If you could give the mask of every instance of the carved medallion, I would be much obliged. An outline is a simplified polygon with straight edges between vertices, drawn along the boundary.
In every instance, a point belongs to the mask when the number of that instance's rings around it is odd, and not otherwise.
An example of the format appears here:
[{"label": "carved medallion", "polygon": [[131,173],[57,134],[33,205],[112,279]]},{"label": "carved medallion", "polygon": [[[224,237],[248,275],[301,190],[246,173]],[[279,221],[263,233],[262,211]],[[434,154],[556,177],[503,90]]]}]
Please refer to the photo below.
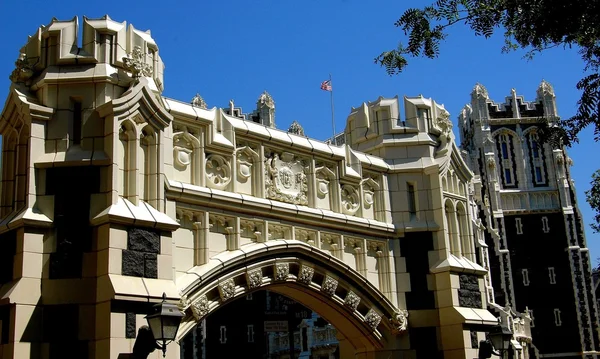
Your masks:
[{"label": "carved medallion", "polygon": [[381,321],[381,316],[374,310],[372,309],[371,308],[365,317],[365,323],[374,330],[376,330],[377,326],[379,325]]},{"label": "carved medallion", "polygon": [[354,311],[355,310],[356,310],[360,302],[360,297],[353,292],[354,291],[349,291],[344,301],[344,304],[348,307]]},{"label": "carved medallion", "polygon": [[234,279],[229,279],[219,283],[219,291],[222,301],[226,301],[234,297],[235,293],[235,284],[233,280]]},{"label": "carved medallion", "polygon": [[333,296],[334,295],[338,285],[338,281],[330,276],[326,276],[322,285],[321,290],[331,296]]},{"label": "carved medallion", "polygon": [[194,302],[191,305],[192,312],[197,321],[201,319],[208,314],[209,310],[209,304],[206,295],[203,295]]},{"label": "carved medallion", "polygon": [[314,277],[314,269],[311,267],[309,267],[302,265],[300,273],[298,279],[301,282],[307,285],[309,285],[312,281],[313,275]]},{"label": "carved medallion", "polygon": [[308,187],[307,183],[306,168],[304,161],[298,159],[291,153],[284,152],[281,156],[281,159],[277,153],[272,154],[267,160],[265,168],[265,181],[267,198],[290,203],[304,205],[308,205],[307,191]]},{"label": "carved medallion", "polygon": [[392,318],[391,317],[390,322],[392,325],[392,329],[395,334],[399,334],[404,332],[407,330],[408,320],[408,311],[406,310],[399,310],[394,313],[394,314]]},{"label": "carved medallion", "polygon": [[229,164],[226,159],[222,156],[214,154],[210,154],[206,159],[206,176],[209,182],[208,184],[210,188],[211,187],[219,189],[224,189],[228,185],[231,180],[231,169]]},{"label": "carved medallion", "polygon": [[279,281],[285,280],[288,278],[290,269],[289,264],[290,263],[277,263],[275,266],[275,279]]},{"label": "carved medallion", "polygon": [[249,289],[253,289],[258,287],[262,285],[263,279],[262,271],[259,267],[259,269],[252,270],[247,272],[246,277],[247,275],[247,282]]},{"label": "carved medallion", "polygon": [[359,207],[359,195],[356,189],[349,185],[344,185],[341,192],[342,210],[344,214],[350,215],[354,215],[357,211]]}]

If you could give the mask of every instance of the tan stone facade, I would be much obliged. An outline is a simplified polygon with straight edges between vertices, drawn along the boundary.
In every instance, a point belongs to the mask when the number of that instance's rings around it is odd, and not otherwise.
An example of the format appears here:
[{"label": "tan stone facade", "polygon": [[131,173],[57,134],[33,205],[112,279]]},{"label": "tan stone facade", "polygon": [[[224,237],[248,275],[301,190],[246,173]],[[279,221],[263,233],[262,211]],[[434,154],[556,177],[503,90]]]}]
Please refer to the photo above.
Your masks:
[{"label": "tan stone facade", "polygon": [[[338,146],[303,136],[298,126],[289,132],[275,129],[275,101],[266,93],[260,96],[254,115],[245,117],[234,106],[208,109],[199,95],[189,104],[160,96],[165,84],[159,50],[149,33],[107,18],[83,20],[83,48],[77,44],[78,20],[54,21],[31,36],[17,65],[0,122],[3,141],[0,240],[3,244],[0,261],[0,359],[61,357],[116,358],[131,351],[150,304],[160,301],[163,293],[186,313],[178,333],[179,340],[207,316],[237,298],[264,288],[281,293],[318,312],[337,329],[341,358],[374,358],[382,355],[403,358],[475,358],[478,343],[498,320],[486,308],[494,301],[486,261],[472,199],[472,175],[455,144],[448,112],[434,101],[420,97],[404,99],[405,115],[400,117],[398,98],[377,100],[354,108],[347,120],[344,145]],[[167,358],[180,358],[179,346],[175,342],[168,347]]]}]

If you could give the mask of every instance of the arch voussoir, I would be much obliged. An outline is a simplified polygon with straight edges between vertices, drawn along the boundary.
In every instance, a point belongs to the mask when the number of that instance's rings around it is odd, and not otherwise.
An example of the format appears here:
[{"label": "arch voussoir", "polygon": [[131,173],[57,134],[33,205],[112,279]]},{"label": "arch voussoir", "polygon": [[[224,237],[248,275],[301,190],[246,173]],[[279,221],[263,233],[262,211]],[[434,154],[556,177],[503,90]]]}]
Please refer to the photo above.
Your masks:
[{"label": "arch voussoir", "polygon": [[[406,331],[408,312],[396,307],[376,288],[355,270],[336,258],[301,241],[286,240],[276,244],[257,243],[245,246],[243,250],[222,253],[205,265],[193,268],[184,276],[177,280],[181,293],[180,308],[186,315],[177,334],[180,340],[200,321],[214,311],[239,297],[246,295],[254,291],[267,289],[284,294],[290,294],[298,301],[318,312],[320,310],[314,306],[326,306],[331,312],[331,317],[339,319],[347,330],[348,325],[352,324],[355,337],[358,332],[369,341],[374,348],[383,347],[386,336],[400,334]],[[327,313],[319,313],[327,318]],[[345,328],[338,328],[343,333]]]}]

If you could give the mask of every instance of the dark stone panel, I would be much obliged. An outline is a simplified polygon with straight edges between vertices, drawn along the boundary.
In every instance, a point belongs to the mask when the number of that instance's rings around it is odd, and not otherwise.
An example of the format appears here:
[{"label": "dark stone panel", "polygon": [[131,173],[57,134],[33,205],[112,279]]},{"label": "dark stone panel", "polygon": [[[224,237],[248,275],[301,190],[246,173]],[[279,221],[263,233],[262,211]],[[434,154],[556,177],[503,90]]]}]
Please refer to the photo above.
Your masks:
[{"label": "dark stone panel", "polygon": [[412,349],[415,349],[417,358],[440,359],[443,357],[442,352],[438,348],[437,327],[422,327],[420,328],[410,328],[409,331],[410,345]]},{"label": "dark stone panel", "polygon": [[0,235],[0,286],[5,283],[9,282],[13,280],[14,271],[14,257],[16,253],[16,230],[11,230],[13,231],[6,232]]},{"label": "dark stone panel", "polygon": [[481,291],[480,293],[478,282],[478,276],[471,274],[461,274],[459,277],[460,289],[458,289],[459,303],[460,307],[477,308],[482,308]]},{"label": "dark stone panel", "polygon": [[61,251],[50,254],[49,278],[52,279],[77,278],[81,276],[82,264],[82,252],[70,250],[68,251]]},{"label": "dark stone panel", "polygon": [[433,291],[430,291],[427,286],[427,276],[429,273],[429,261],[428,252],[433,249],[432,237],[430,232],[416,232],[414,233],[406,233],[405,237],[400,238],[401,255],[405,258],[407,272],[409,273],[411,285],[411,291],[406,293],[406,297],[407,309],[435,309],[435,299]]},{"label": "dark stone panel", "polygon": [[144,256],[144,277],[147,278],[154,278],[154,279],[158,278],[157,269],[157,254],[149,253],[145,253]]},{"label": "dark stone panel", "polygon": [[145,253],[131,250],[122,250],[122,274],[127,276],[144,277],[145,271]]},{"label": "dark stone panel", "polygon": [[157,232],[149,230],[138,228],[132,228],[128,230],[128,249],[141,252],[160,254],[160,236]]},{"label": "dark stone panel", "polygon": [[129,312],[125,314],[126,318],[125,324],[126,326],[125,330],[126,336],[126,338],[136,338],[136,313],[132,312]]}]

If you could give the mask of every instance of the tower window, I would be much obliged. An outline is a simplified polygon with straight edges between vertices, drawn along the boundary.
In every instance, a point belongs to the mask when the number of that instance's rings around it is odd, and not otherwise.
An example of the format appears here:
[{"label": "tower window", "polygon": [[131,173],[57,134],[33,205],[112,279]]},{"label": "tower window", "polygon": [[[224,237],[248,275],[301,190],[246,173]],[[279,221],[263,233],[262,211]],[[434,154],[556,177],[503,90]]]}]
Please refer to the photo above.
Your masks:
[{"label": "tower window", "polygon": [[556,284],[556,278],[555,271],[554,267],[548,267],[549,280],[550,284]]},{"label": "tower window", "polygon": [[561,312],[557,307],[555,310],[554,308],[555,325],[557,326],[561,326],[562,324],[561,316]]},{"label": "tower window", "polygon": [[533,181],[534,185],[542,185],[546,184],[546,180],[545,176],[543,156],[543,147],[540,146],[538,134],[534,132],[529,134],[528,139],[528,143],[530,159],[530,165],[532,169]]},{"label": "tower window", "polygon": [[548,219],[545,215],[543,218],[542,216],[542,228],[544,233],[549,233],[550,231],[549,225],[548,223]]},{"label": "tower window", "polygon": [[515,175],[514,163],[511,155],[512,143],[512,136],[508,134],[504,133],[497,136],[496,140],[497,144],[497,148],[501,170],[500,169],[500,173],[502,177],[502,182],[505,187],[516,187],[517,183],[517,179]]},{"label": "tower window", "polygon": [[516,229],[516,233],[519,234],[523,234],[523,230],[522,232],[523,227],[522,223],[521,218],[516,218],[515,221]]},{"label": "tower window", "polygon": [[413,184],[407,183],[408,204],[409,214],[410,212],[411,219],[415,217],[416,215],[416,194],[415,187]]},{"label": "tower window", "polygon": [[248,343],[254,343],[254,332],[253,325],[247,325],[247,329]]},{"label": "tower window", "polygon": [[226,331],[226,326],[220,326],[220,338],[219,340],[221,344],[225,344],[227,342]]},{"label": "tower window", "polygon": [[523,285],[525,286],[529,286],[530,284],[529,276],[528,273],[528,269],[522,269],[522,277]]}]

